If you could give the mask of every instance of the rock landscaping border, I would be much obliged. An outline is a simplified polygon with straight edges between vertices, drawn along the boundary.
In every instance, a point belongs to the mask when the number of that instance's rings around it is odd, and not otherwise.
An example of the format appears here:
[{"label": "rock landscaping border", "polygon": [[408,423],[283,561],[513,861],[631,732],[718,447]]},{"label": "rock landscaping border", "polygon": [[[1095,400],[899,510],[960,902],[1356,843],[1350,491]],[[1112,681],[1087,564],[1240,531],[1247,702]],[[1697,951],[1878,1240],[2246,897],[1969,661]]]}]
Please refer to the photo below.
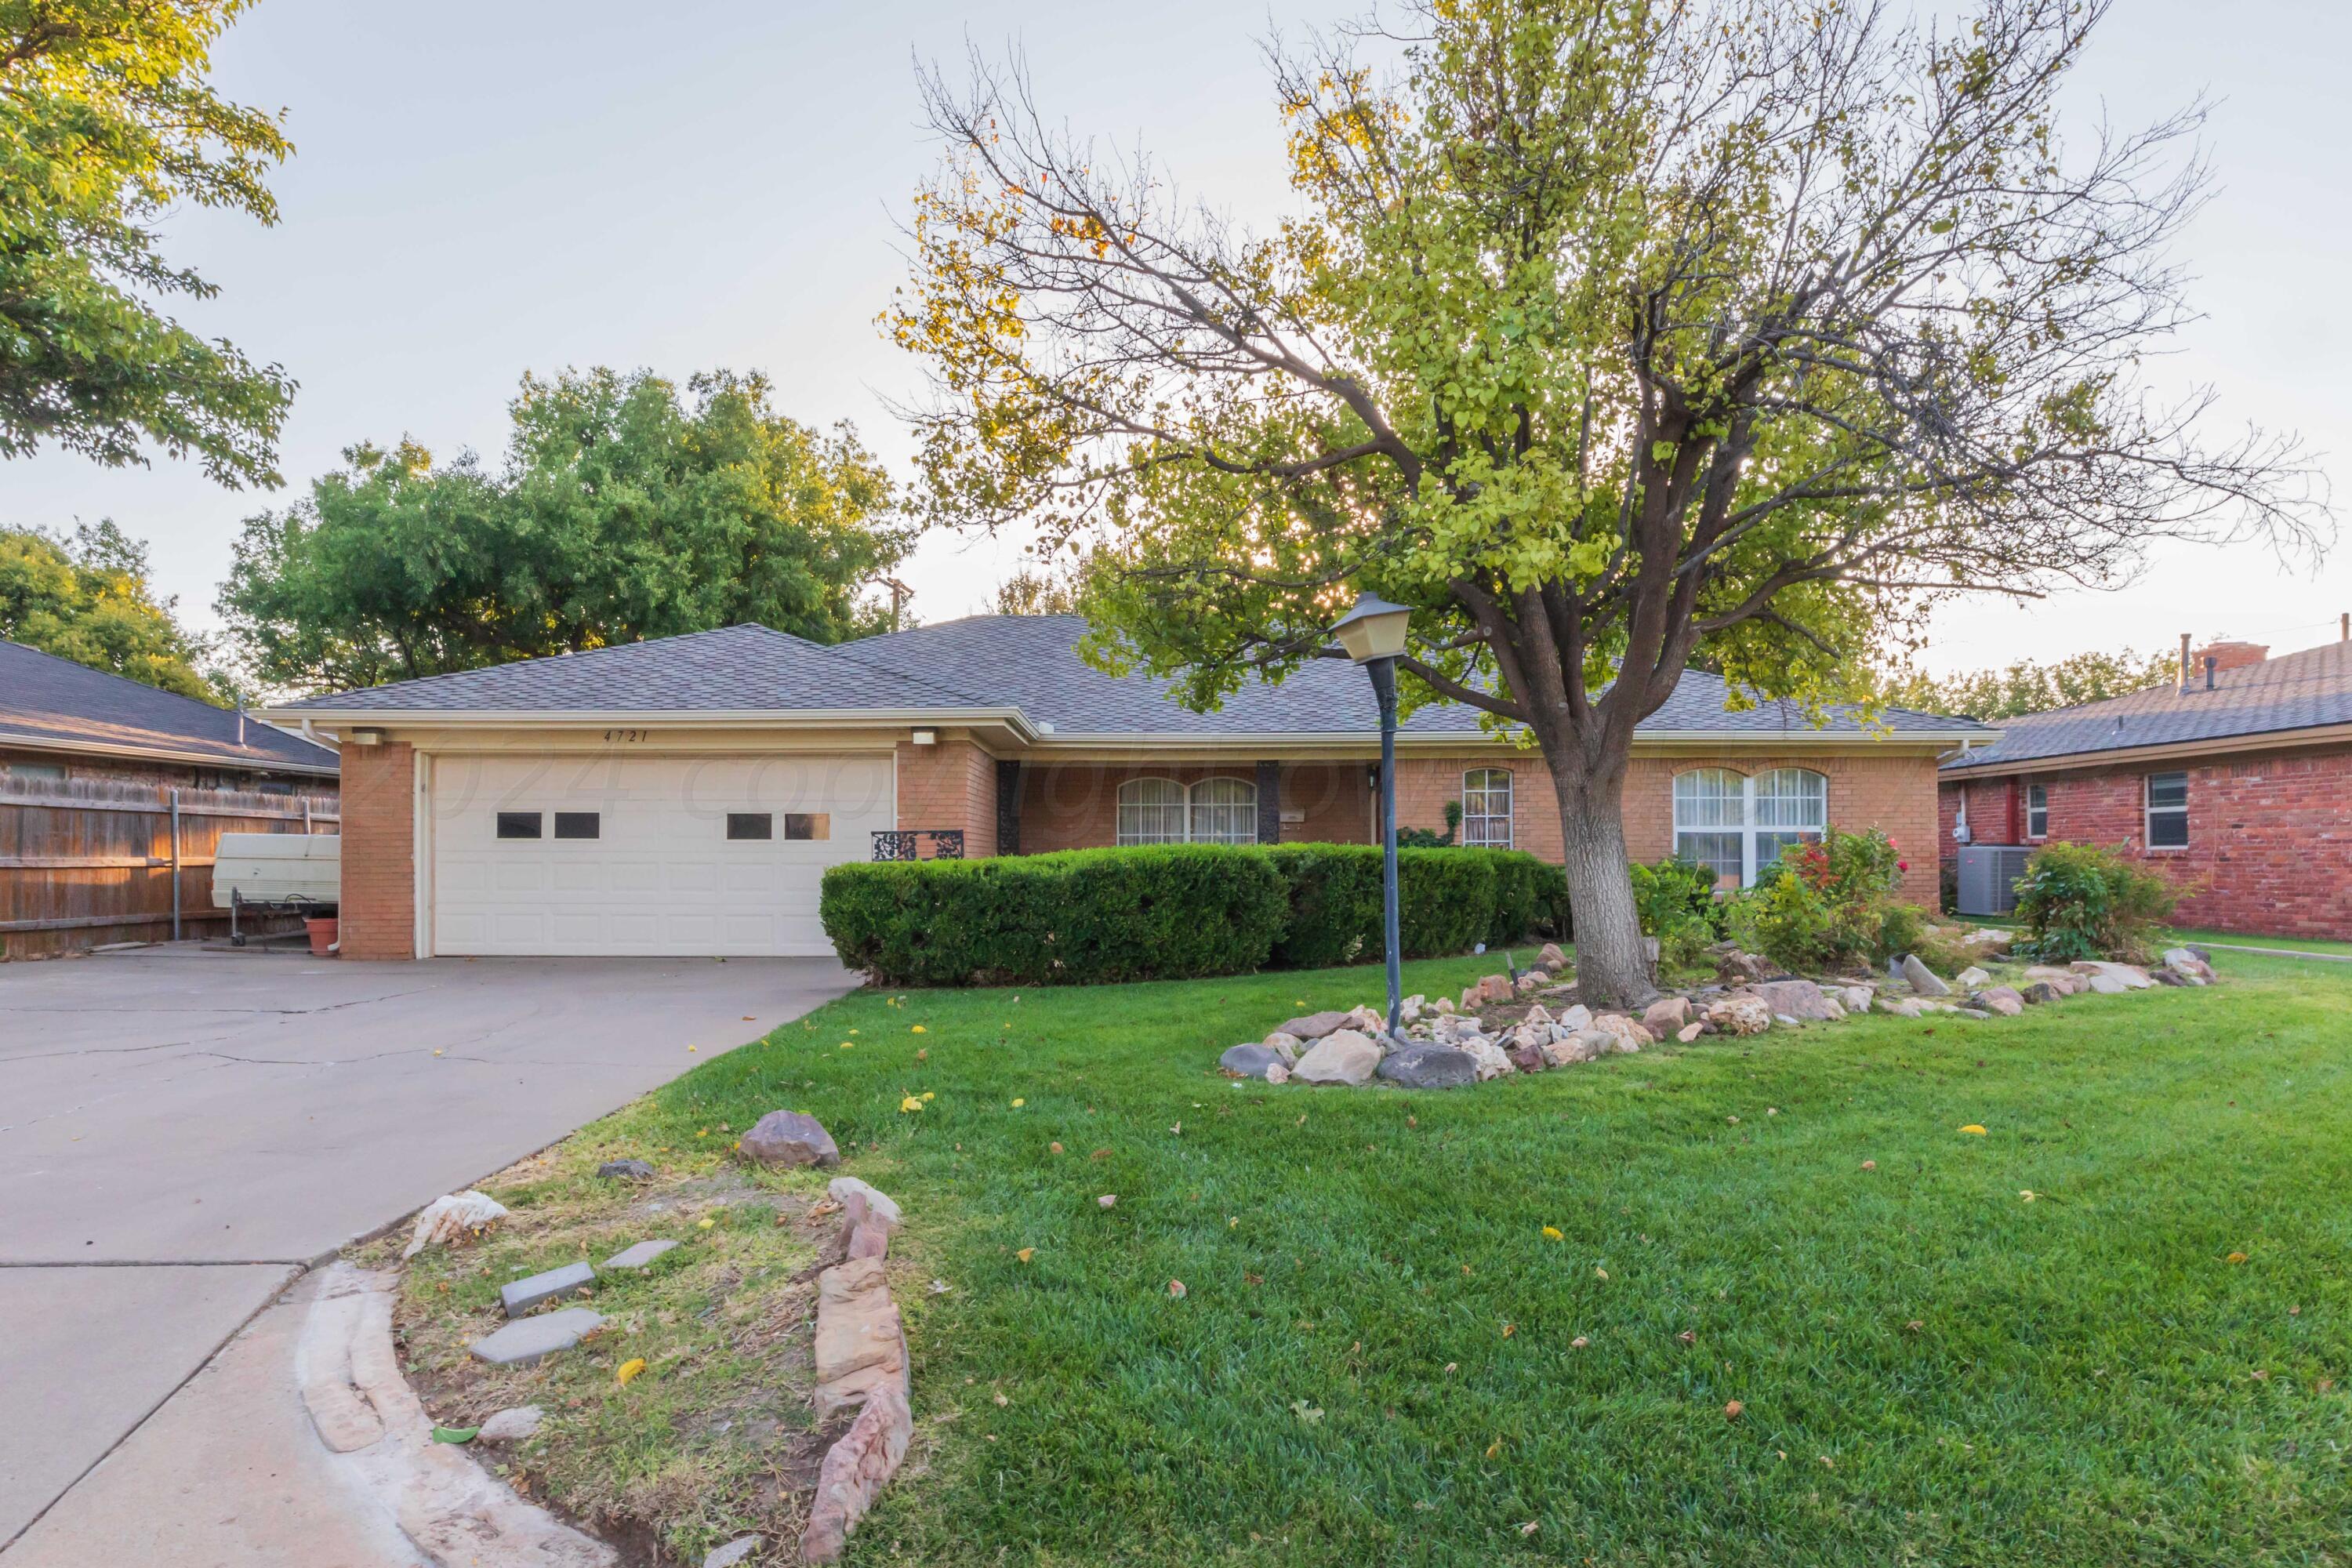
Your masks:
[{"label": "rock landscaping border", "polygon": [[[1533,969],[1486,976],[1454,998],[1404,997],[1400,1019],[1403,1038],[1387,1037],[1384,1016],[1368,1005],[1290,1018],[1262,1039],[1233,1046],[1220,1057],[1220,1068],[1235,1080],[1361,1087],[1382,1081],[1404,1089],[1449,1089],[1637,1051],[1669,1037],[1685,1044],[1707,1037],[1751,1037],[1874,1011],[1913,1019],[1933,1013],[1976,1019],[2010,1016],[2080,993],[2117,994],[2165,986],[2202,986],[2216,981],[2205,953],[2194,948],[2168,949],[2154,970],[2103,961],[2026,967],[2012,984],[1976,963],[1947,981],[1913,954],[1903,959],[1888,976],[1808,977],[1781,974],[1764,958],[1720,944],[1717,983],[1665,995],[1649,1005],[1639,1019],[1621,1012],[1594,1013],[1577,1000],[1574,982],[1553,983],[1568,963],[1558,946],[1546,946]],[[1983,963],[2001,964],[2011,933],[1987,928],[1962,938]]]},{"label": "rock landscaping border", "polygon": [[859,1178],[844,1176],[828,1183],[828,1196],[841,1207],[844,1261],[820,1272],[814,1352],[817,1383],[813,1399],[820,1417],[859,1406],[850,1428],[825,1453],[800,1551],[803,1563],[835,1562],[875,1497],[898,1469],[912,1435],[908,1353],[899,1310],[890,1295],[884,1266],[889,1237],[902,1221],[898,1205]]}]

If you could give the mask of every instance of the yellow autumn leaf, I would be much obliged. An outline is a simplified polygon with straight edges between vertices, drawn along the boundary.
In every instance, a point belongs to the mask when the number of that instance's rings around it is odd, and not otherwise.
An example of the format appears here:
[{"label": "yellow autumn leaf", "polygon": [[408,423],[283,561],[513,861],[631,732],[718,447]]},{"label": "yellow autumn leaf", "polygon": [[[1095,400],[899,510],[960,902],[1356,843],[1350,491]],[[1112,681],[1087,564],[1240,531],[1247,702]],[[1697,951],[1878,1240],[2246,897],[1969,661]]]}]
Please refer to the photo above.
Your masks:
[{"label": "yellow autumn leaf", "polygon": [[1023,1108],[1025,1104],[1025,1098],[1014,1098],[1011,1102],[1011,1107],[1014,1109]]},{"label": "yellow autumn leaf", "polygon": [[1960,1126],[1958,1130],[1962,1134],[1979,1136],[1988,1136],[1987,1129],[1979,1124],[1971,1123]]},{"label": "yellow autumn leaf", "polygon": [[707,1229],[711,1228],[715,1226],[715,1219],[707,1217],[698,1221],[698,1228]]},{"label": "yellow autumn leaf", "polygon": [[1024,1247],[1018,1250],[1015,1255],[1020,1261],[1026,1264],[1033,1260],[1035,1249],[1032,1247]]},{"label": "yellow autumn leaf", "polygon": [[2242,1251],[2233,1251],[2227,1255],[2225,1261],[2231,1265],[2242,1265],[2249,1260],[2248,1255]]},{"label": "yellow autumn leaf", "polygon": [[910,1033],[920,1034],[927,1033],[927,1027],[920,1025],[911,1026]]},{"label": "yellow autumn leaf", "polygon": [[908,1095],[902,1098],[899,1108],[900,1113],[918,1112],[924,1109],[923,1101],[919,1096]]},{"label": "yellow autumn leaf", "polygon": [[1541,1234],[1545,1239],[1552,1241],[1559,1241],[1564,1239],[1564,1234],[1559,1228],[1546,1224],[1541,1229]]},{"label": "yellow autumn leaf", "polygon": [[935,1099],[936,1095],[936,1091],[925,1091],[921,1097],[923,1101],[928,1102]]},{"label": "yellow autumn leaf", "polygon": [[616,1371],[616,1379],[619,1385],[625,1386],[645,1372],[647,1364],[643,1357],[630,1359],[623,1363]]}]

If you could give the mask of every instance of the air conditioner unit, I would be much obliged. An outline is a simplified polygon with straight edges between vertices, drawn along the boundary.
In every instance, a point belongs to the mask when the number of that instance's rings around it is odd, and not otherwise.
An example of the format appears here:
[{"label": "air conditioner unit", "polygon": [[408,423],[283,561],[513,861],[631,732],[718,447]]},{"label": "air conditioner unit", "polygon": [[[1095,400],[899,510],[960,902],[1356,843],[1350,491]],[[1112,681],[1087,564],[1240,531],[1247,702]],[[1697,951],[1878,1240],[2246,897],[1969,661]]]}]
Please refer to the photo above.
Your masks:
[{"label": "air conditioner unit", "polygon": [[1966,845],[1959,848],[1957,898],[1958,913],[1978,917],[2005,916],[2014,912],[2017,901],[2014,883],[2025,874],[2026,863],[2033,850],[2028,846]]}]

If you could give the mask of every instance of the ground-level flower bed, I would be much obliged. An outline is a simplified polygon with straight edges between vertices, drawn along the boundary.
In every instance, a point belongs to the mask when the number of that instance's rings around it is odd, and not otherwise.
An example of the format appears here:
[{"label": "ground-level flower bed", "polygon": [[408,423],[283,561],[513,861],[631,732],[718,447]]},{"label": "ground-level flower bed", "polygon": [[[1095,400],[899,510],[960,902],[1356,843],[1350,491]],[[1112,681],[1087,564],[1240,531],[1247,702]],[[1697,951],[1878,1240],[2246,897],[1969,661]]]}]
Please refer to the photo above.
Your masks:
[{"label": "ground-level flower bed", "polygon": [[1387,1036],[1385,1014],[1369,1005],[1293,1017],[1258,1041],[1244,1042],[1223,1052],[1219,1066],[1236,1081],[1446,1089],[1584,1063],[1672,1040],[1685,1045],[1711,1037],[1745,1037],[1837,1022],[1871,1010],[1913,1019],[1933,1012],[1984,1021],[2082,994],[2122,994],[2163,985],[2206,985],[2214,980],[2206,954],[2196,949],[2169,949],[2156,969],[2087,960],[2064,966],[2015,964],[2008,958],[2009,933],[1987,929],[1964,938],[1979,960],[1947,981],[1914,955],[1894,965],[1890,974],[1807,977],[1780,973],[1758,955],[1721,947],[1716,983],[1668,992],[1640,1014],[1593,1010],[1580,1001],[1562,950],[1547,946],[1531,970],[1489,974],[1452,998],[1405,997],[1400,1016],[1401,1039]]}]

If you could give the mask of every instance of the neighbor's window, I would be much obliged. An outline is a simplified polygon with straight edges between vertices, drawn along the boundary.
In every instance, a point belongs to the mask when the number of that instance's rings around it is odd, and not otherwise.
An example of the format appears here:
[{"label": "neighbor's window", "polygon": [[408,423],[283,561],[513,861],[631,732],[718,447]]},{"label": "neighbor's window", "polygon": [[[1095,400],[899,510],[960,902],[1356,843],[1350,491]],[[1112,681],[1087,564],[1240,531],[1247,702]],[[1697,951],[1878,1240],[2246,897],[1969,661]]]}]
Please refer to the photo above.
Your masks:
[{"label": "neighbor's window", "polygon": [[56,782],[64,782],[68,775],[65,764],[12,762],[0,765],[0,771],[14,778]]},{"label": "neighbor's window", "polygon": [[790,813],[785,816],[785,839],[796,841],[828,841],[830,817],[828,813]]},{"label": "neighbor's window", "polygon": [[1824,775],[1803,769],[1774,769],[1750,778],[1726,769],[1696,769],[1677,775],[1673,783],[1675,847],[1677,857],[1710,867],[1719,879],[1748,886],[1792,843],[1819,839],[1827,828],[1827,781]]},{"label": "neighbor's window", "polygon": [[2026,835],[2032,838],[2046,837],[2048,831],[2048,805],[2046,786],[2037,784],[2027,785],[2026,819]]},{"label": "neighbor's window", "polygon": [[542,836],[542,814],[536,811],[500,811],[496,814],[496,837],[500,839],[540,839]]},{"label": "neighbor's window", "polygon": [[1466,846],[1507,848],[1512,845],[1512,773],[1508,769],[1489,768],[1468,770],[1463,776],[1462,842]]},{"label": "neighbor's window", "polygon": [[1171,779],[1149,778],[1128,781],[1120,785],[1118,793],[1117,843],[1121,846],[1181,842],[1185,838],[1186,793],[1182,785]]},{"label": "neighbor's window", "polygon": [[553,815],[553,838],[560,839],[594,840],[601,837],[601,814],[593,812],[558,812]]},{"label": "neighbor's window", "polygon": [[1231,777],[1216,777],[1199,781],[1189,790],[1189,819],[1186,836],[1190,841],[1232,844],[1254,844],[1257,841],[1256,789],[1254,783]]},{"label": "neighbor's window", "polygon": [[771,840],[773,837],[773,815],[767,813],[728,813],[726,824],[726,836],[729,840]]},{"label": "neighbor's window", "polygon": [[2189,846],[2188,795],[2187,773],[2178,772],[2146,775],[2146,831],[2148,848],[2183,848]]}]

